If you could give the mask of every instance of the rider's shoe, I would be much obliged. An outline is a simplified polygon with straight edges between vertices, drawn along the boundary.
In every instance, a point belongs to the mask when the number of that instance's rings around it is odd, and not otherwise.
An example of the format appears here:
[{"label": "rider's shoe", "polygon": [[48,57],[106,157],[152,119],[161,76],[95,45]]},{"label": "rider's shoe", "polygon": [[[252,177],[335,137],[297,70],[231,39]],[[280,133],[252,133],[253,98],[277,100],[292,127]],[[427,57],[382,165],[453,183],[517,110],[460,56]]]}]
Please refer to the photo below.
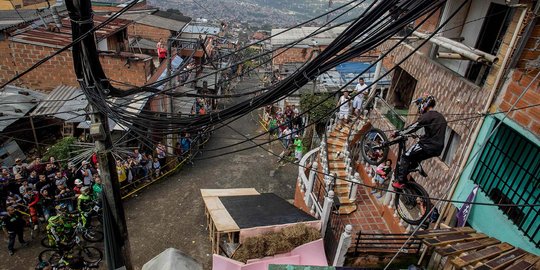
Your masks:
[{"label": "rider's shoe", "polygon": [[392,188],[393,187],[396,189],[403,189],[405,185],[404,183],[397,182],[393,182],[392,184]]},{"label": "rider's shoe", "polygon": [[426,177],[428,176],[427,173],[426,173],[421,165],[419,165],[418,168],[418,172],[421,176]]}]

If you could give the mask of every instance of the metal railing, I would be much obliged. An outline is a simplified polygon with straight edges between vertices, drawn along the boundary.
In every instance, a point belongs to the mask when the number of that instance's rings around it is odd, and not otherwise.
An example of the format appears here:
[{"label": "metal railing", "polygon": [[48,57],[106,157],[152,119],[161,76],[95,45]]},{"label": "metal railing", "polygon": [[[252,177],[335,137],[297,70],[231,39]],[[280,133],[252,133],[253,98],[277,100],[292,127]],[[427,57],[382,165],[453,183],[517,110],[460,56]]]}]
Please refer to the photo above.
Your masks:
[{"label": "metal railing", "polygon": [[334,204],[331,211],[328,225],[326,229],[326,232],[324,236],[324,243],[325,251],[329,265],[333,262],[335,258],[339,244],[340,238],[342,234],[345,230],[345,225],[339,215],[339,211],[338,206]]},{"label": "metal railing", "polygon": [[[532,142],[506,125],[502,124],[497,132],[487,143],[470,177],[493,202],[503,204],[531,204],[538,203],[540,199],[540,193],[538,177],[540,170],[540,162],[537,158],[540,154],[540,148]],[[508,207],[503,206],[498,207],[536,247],[540,247],[540,209],[536,207]]]},{"label": "metal railing", "polygon": [[[191,140],[190,148],[188,152],[183,154],[181,157],[175,157],[161,167],[164,168],[170,168],[157,177],[150,177],[150,175],[139,176],[138,178],[134,179],[129,183],[121,187],[120,189],[122,193],[122,199],[125,199],[137,193],[143,189],[165,178],[181,169],[184,165],[188,163],[192,163],[192,159],[200,153],[202,148],[208,141],[210,137],[210,128],[208,128],[203,130],[192,139]],[[142,166],[139,168],[133,168],[139,171],[143,170]],[[152,170],[146,173],[148,174],[152,174]]]},{"label": "metal railing", "polygon": [[422,245],[422,240],[415,236],[410,237],[410,234],[373,233],[364,233],[360,231],[356,234],[356,238],[350,248],[354,250],[351,255],[357,256],[363,253],[394,253],[398,252],[410,254],[417,254],[421,251]]},{"label": "metal railing", "polygon": [[379,111],[381,115],[385,116],[390,123],[398,129],[402,129],[405,126],[406,120],[403,116],[404,114],[402,113],[398,113],[395,109],[395,108],[388,104],[384,99],[377,97],[375,99],[375,107],[373,107]]}]

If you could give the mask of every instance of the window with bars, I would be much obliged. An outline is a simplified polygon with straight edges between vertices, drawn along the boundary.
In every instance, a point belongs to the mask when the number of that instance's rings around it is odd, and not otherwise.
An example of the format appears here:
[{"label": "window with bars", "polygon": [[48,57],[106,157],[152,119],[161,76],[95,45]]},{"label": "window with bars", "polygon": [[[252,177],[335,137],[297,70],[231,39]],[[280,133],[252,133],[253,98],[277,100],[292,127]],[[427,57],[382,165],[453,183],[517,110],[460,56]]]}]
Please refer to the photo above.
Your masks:
[{"label": "window with bars", "polygon": [[[540,188],[539,184],[540,172],[540,147],[507,125],[502,123],[486,144],[472,174],[472,179],[494,203],[505,204],[540,204]],[[499,207],[504,213],[535,246],[540,248],[540,207]]]}]

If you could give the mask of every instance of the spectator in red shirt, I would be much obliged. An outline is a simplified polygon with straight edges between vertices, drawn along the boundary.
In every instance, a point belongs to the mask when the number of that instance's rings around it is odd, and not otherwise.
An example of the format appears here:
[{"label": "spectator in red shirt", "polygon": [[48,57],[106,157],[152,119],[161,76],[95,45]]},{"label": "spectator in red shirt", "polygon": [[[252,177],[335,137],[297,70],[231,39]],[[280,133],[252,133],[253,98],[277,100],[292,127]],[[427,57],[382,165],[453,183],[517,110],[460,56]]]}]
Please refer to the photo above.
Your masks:
[{"label": "spectator in red shirt", "polygon": [[167,50],[164,46],[162,43],[158,49],[157,48],[159,61],[160,65],[166,58],[167,56]]}]

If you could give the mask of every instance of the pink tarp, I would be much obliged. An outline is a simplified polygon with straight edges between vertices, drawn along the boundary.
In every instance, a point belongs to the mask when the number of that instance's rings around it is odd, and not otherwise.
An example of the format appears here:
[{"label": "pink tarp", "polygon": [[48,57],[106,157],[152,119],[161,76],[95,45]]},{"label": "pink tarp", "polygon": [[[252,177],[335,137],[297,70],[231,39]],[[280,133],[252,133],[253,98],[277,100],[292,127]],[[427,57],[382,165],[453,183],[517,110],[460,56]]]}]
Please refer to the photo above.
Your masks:
[{"label": "pink tarp", "polygon": [[296,248],[289,253],[281,254],[271,257],[267,257],[259,259],[249,260],[247,264],[242,263],[216,254],[213,255],[213,270],[267,270],[270,264],[308,265],[313,266],[328,266],[324,250],[323,238],[315,241],[305,244]]}]

